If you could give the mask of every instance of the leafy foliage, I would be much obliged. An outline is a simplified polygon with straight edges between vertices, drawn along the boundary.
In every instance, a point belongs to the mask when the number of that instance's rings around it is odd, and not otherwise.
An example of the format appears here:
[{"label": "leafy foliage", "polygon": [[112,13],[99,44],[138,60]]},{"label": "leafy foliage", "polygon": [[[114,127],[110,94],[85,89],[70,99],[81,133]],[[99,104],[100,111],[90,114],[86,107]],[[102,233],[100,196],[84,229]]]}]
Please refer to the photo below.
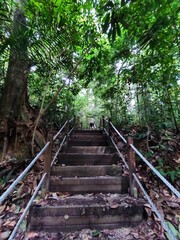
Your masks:
[{"label": "leafy foliage", "polygon": [[[118,126],[139,125],[146,128],[146,133],[137,134],[136,139],[147,139],[147,150],[146,157],[155,159],[157,169],[173,183],[179,178],[179,169],[164,162],[163,157],[159,153],[171,154],[177,146],[169,135],[163,136],[169,140],[153,139],[153,135],[147,134],[155,128],[157,132],[161,133],[163,129],[172,128],[178,132],[180,122],[179,75],[179,69],[180,63],[179,59],[180,47],[179,31],[180,27],[179,0],[107,0],[81,0],[77,1],[59,0],[35,0],[21,1],[23,5],[22,11],[26,17],[26,21],[22,27],[22,31],[14,31],[13,23],[14,11],[20,7],[16,0],[1,0],[0,5],[0,96],[6,85],[8,62],[11,54],[23,56],[28,64],[27,69],[24,73],[24,78],[28,77],[27,89],[23,89],[26,96],[26,106],[32,106],[28,108],[31,122],[35,123],[39,116],[46,114],[41,122],[54,123],[59,127],[66,118],[76,115],[84,122],[84,127],[87,127],[87,118],[93,115],[97,121],[101,115],[109,116]],[[169,226],[178,238],[178,232],[169,221]],[[4,184],[10,180],[8,174],[6,178],[2,178],[0,183]],[[26,56],[22,46],[23,42],[27,44]],[[29,129],[31,130],[32,124],[26,123]],[[99,230],[92,234],[98,236]],[[168,141],[167,145],[162,141]],[[17,70],[22,72],[22,68]],[[158,159],[154,157],[158,154]],[[19,122],[18,118],[15,123]]]},{"label": "leafy foliage", "polygon": [[[179,103],[178,97],[179,86],[178,82],[179,50],[179,6],[177,0],[155,1],[118,1],[90,0],[67,3],[67,1],[39,1],[33,0],[25,2],[24,9],[27,19],[27,29],[24,37],[28,38],[29,65],[36,70],[30,71],[29,86],[30,99],[33,105],[40,105],[44,93],[46,105],[57,88],[64,88],[64,79],[70,79],[72,91],[64,90],[67,94],[63,93],[58,98],[55,105],[60,107],[65,98],[70,92],[75,96],[81,88],[85,88],[93,81],[94,95],[103,100],[106,111],[115,121],[153,125],[159,128],[172,126],[177,130],[179,121],[178,116],[178,111],[176,107]],[[8,1],[0,7],[1,18],[1,59],[7,67],[7,57],[9,53],[9,47],[19,40],[14,36],[10,35],[13,9],[13,1]],[[6,68],[1,65],[1,75],[3,78]],[[41,91],[45,85],[46,90]]]}]

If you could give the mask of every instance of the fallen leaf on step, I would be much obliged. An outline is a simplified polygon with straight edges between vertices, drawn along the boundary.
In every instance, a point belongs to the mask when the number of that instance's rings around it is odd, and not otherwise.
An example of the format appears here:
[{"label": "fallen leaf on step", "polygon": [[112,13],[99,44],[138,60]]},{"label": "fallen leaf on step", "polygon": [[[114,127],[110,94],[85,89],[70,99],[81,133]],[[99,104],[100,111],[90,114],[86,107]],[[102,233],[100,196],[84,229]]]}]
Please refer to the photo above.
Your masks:
[{"label": "fallen leaf on step", "polygon": [[129,172],[128,171],[124,171],[122,175],[124,176],[128,176],[129,174]]},{"label": "fallen leaf on step", "polygon": [[114,209],[117,208],[118,208],[119,204],[115,203],[111,203],[113,204],[110,204],[110,208]]},{"label": "fallen leaf on step", "polygon": [[65,214],[67,215],[64,215],[64,217],[67,221],[69,219],[69,215]]},{"label": "fallen leaf on step", "polygon": [[27,235],[28,240],[29,238],[33,238],[38,237],[38,233],[34,232],[29,232]]},{"label": "fallen leaf on step", "polygon": [[133,237],[136,239],[140,238],[139,237],[139,234],[134,232],[133,234],[132,232]]},{"label": "fallen leaf on step", "polygon": [[9,210],[9,212],[14,212],[16,208],[16,205],[14,204],[13,203]]},{"label": "fallen leaf on step", "polygon": [[174,216],[167,214],[166,217],[167,220],[172,221],[174,218]]},{"label": "fallen leaf on step", "polygon": [[0,235],[0,239],[3,240],[7,239],[9,236],[11,232],[9,231],[4,231],[6,232],[1,232]]},{"label": "fallen leaf on step", "polygon": [[6,206],[7,205],[4,205],[0,206],[0,214],[5,210]]},{"label": "fallen leaf on step", "polygon": [[178,164],[180,164],[180,158],[176,159],[172,159]]},{"label": "fallen leaf on step", "polygon": [[162,191],[164,195],[164,196],[169,197],[170,197],[170,195],[167,189],[163,189]]},{"label": "fallen leaf on step", "polygon": [[92,232],[92,237],[98,237],[101,233],[101,231],[100,230],[96,230]]},{"label": "fallen leaf on step", "polygon": [[60,199],[59,198],[57,195],[57,193],[52,193],[52,197],[49,197],[56,200]]},{"label": "fallen leaf on step", "polygon": [[8,221],[3,224],[4,228],[5,226],[8,227],[14,227],[16,225],[16,221],[6,220]]},{"label": "fallen leaf on step", "polygon": [[3,221],[4,220],[0,219],[0,230],[1,228],[2,224],[3,226]]}]

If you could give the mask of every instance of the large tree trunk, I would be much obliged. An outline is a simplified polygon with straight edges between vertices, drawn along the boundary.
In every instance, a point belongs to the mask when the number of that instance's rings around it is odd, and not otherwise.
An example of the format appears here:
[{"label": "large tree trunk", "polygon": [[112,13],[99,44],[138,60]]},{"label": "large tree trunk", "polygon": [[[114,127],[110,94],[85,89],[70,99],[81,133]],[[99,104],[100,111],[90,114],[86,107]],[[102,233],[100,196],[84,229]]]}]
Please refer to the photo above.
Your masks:
[{"label": "large tree trunk", "polygon": [[[14,156],[18,159],[25,159],[30,156],[30,148],[29,143],[32,136],[32,121],[30,120],[29,109],[30,105],[29,104],[27,92],[27,81],[29,70],[29,64],[27,47],[28,45],[28,39],[26,23],[26,19],[24,13],[22,9],[22,4],[20,4],[19,8],[15,9],[12,30],[10,38],[11,41],[9,62],[2,95],[0,101],[0,118],[1,122],[0,129],[0,143],[3,144],[3,135],[8,139],[8,144],[5,151],[0,159],[4,160],[4,157],[6,160],[6,155]],[[39,132],[38,138],[38,142],[42,143],[41,138],[43,139],[42,135]]]},{"label": "large tree trunk", "polygon": [[29,69],[28,56],[27,51],[27,47],[28,41],[26,33],[26,22],[25,17],[23,12],[20,8],[16,8],[14,15],[14,20],[12,32],[11,37],[11,44],[9,63],[3,91],[2,96],[0,100],[0,116],[2,123],[7,121],[7,119],[11,119],[16,121],[19,120],[27,120],[28,115],[27,114],[26,107],[28,103],[27,92],[27,80]]}]

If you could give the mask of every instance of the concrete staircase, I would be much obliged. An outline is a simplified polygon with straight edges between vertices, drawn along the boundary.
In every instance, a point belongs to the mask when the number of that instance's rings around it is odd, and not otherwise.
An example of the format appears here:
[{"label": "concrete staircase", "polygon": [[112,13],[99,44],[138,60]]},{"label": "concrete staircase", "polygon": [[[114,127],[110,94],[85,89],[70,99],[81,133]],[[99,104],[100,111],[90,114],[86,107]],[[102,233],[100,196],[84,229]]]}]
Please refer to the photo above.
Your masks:
[{"label": "concrete staircase", "polygon": [[129,180],[128,176],[122,176],[122,170],[121,161],[108,141],[108,137],[100,130],[80,130],[74,132],[70,138],[68,148],[59,155],[57,163],[52,167],[49,186],[50,198],[46,200],[40,205],[33,205],[30,210],[28,218],[28,231],[49,232],[67,232],[79,230],[86,228],[101,229],[110,229],[119,228],[123,226],[133,226],[139,224],[143,219],[143,205],[141,199],[134,199],[128,195],[129,184]]}]

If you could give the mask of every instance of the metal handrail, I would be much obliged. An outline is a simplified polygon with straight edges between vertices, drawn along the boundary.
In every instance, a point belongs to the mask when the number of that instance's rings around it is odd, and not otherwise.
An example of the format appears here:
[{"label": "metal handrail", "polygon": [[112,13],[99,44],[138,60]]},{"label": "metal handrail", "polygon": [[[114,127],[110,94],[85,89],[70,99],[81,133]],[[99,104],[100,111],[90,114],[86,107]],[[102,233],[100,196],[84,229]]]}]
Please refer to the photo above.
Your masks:
[{"label": "metal handrail", "polygon": [[119,155],[123,161],[127,169],[129,169],[128,163],[126,161],[122,154],[119,150],[116,144],[112,138],[111,136],[110,138],[111,140]]},{"label": "metal handrail", "polygon": [[75,128],[73,126],[72,129],[69,131],[68,136],[70,135]]},{"label": "metal handrail", "polygon": [[70,122],[74,121],[75,117],[73,117],[68,121]]},{"label": "metal handrail", "polygon": [[52,167],[59,153],[63,146],[63,145],[67,138],[67,135],[65,135],[61,143],[59,148],[56,153],[51,163],[51,167]]},{"label": "metal handrail", "polygon": [[[143,156],[133,144],[128,145],[133,149],[136,153],[150,168],[164,183],[179,199],[180,197],[180,192],[177,191],[168,180],[159,173],[159,171],[157,171],[149,161]],[[119,136],[123,136],[120,133],[118,134],[118,131],[112,123],[111,121],[110,124],[116,132]],[[124,139],[124,137],[120,137],[123,139]],[[125,139],[126,143],[128,142]]]},{"label": "metal handrail", "polygon": [[[46,143],[46,144],[42,149],[32,161],[20,175],[8,188],[0,197],[0,204],[2,204],[2,203],[12,191],[15,187],[24,177],[31,168],[37,161],[41,155],[45,152],[50,144],[50,141]],[[17,231],[19,226],[24,218],[31,205],[37,194],[45,179],[47,175],[47,171],[46,173],[44,173],[41,179],[32,196],[22,214],[16,225],[9,238],[7,239],[11,240],[15,238],[14,237]],[[65,136],[62,141],[60,145],[60,147],[53,160],[51,165],[51,167],[54,162],[65,141],[70,134],[74,128],[74,126]],[[65,122],[64,124],[58,132],[53,138],[53,141],[56,140],[56,139],[65,127],[71,120],[72,122],[74,118],[73,118],[70,120]]]},{"label": "metal handrail", "polygon": [[112,128],[113,128],[118,135],[123,141],[125,143],[127,143],[127,141],[116,128],[112,123],[111,121],[110,124]]},{"label": "metal handrail", "polygon": [[119,150],[116,144],[111,136],[109,136],[110,135],[109,134],[106,129],[105,127],[104,130],[106,134],[106,135],[110,137],[110,138],[111,141],[116,149],[116,150],[123,161],[127,169],[129,169],[129,167],[125,159],[122,154]]},{"label": "metal handrail", "polygon": [[144,194],[144,195],[149,203],[151,207],[151,208],[155,213],[159,219],[164,229],[168,233],[172,240],[177,240],[177,239],[174,235],[172,231],[169,227],[164,221],[164,219],[162,215],[160,213],[151,199],[142,185],[138,178],[136,174],[133,173],[133,176],[135,180],[141,189]]},{"label": "metal handrail", "polygon": [[65,127],[67,125],[68,121],[66,121],[58,132],[53,138],[53,140],[57,140],[56,139]]},{"label": "metal handrail", "polygon": [[[150,205],[152,210],[153,210],[159,219],[164,229],[169,235],[171,239],[172,240],[177,240],[176,236],[174,234],[170,228],[166,223],[164,220],[163,216],[162,216],[149,196],[139,180],[138,176],[134,173],[132,173],[133,176],[135,180],[139,186],[143,193]],[[167,181],[167,179],[162,176],[153,166],[137,149],[133,144],[129,144],[129,145],[138,155],[150,168],[165,184],[177,197],[180,197],[180,193]],[[112,137],[109,136],[112,142],[120,156],[125,164],[125,165],[129,170],[129,167],[124,158],[120,152],[116,144],[112,138]],[[124,138],[118,131],[111,122],[109,122],[110,126],[114,127],[113,128],[116,132],[121,138],[123,140]],[[109,135],[106,129],[104,127],[105,132]],[[126,143],[127,143],[126,139],[124,142],[126,141]]]},{"label": "metal handrail", "polygon": [[47,174],[48,173],[44,173],[44,174],[41,179],[33,194],[26,207],[23,211],[23,212],[17,223],[10,236],[8,239],[9,240],[13,240],[15,236],[19,226],[20,226],[21,223],[29,209],[39,190],[40,189],[43,182]]},{"label": "metal handrail", "polygon": [[59,147],[59,148],[56,153],[51,163],[51,167],[52,167],[57,157],[63,146],[63,145],[67,138],[67,136],[69,136],[74,129],[74,127],[72,127],[72,128],[67,135],[65,135]]},{"label": "metal handrail", "polygon": [[[74,117],[72,118],[71,119],[66,121],[58,132],[53,138],[53,140],[57,140],[56,139],[66,126],[68,123],[72,122],[75,118]],[[69,132],[69,134],[70,134],[70,133]]]},{"label": "metal handrail", "polygon": [[141,154],[133,144],[130,144],[131,147],[137,154],[150,168],[164,183],[179,199],[180,197],[180,192],[177,191],[168,180],[159,173],[159,171],[157,171],[151,163]]},{"label": "metal handrail", "polygon": [[0,197],[0,204],[2,204],[2,203],[12,191],[15,187],[24,177],[31,168],[36,162],[39,158],[45,151],[49,145],[50,143],[51,142],[47,142],[45,146],[43,148],[32,161],[26,168],[19,176],[8,188]]}]

